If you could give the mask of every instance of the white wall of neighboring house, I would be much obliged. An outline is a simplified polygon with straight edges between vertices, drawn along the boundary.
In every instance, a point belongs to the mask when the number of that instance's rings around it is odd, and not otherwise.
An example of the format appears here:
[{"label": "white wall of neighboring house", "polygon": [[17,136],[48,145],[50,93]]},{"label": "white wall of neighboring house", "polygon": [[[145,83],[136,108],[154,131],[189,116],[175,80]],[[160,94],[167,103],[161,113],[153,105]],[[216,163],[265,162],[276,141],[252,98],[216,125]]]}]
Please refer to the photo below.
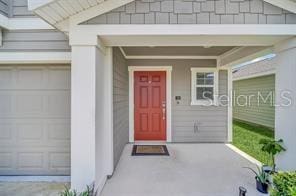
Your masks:
[{"label": "white wall of neighboring house", "polygon": [[290,170],[292,171],[296,169],[296,144],[295,140],[296,136],[296,122],[295,118],[296,110],[296,76],[295,78],[296,68],[295,64],[296,60],[296,37],[283,43],[276,45],[277,56],[276,57],[276,62],[278,66],[276,68],[276,104],[279,106],[276,106],[275,121],[275,135],[276,139],[284,139],[284,145],[288,151],[282,153],[278,156],[276,161],[279,168],[283,170]]}]

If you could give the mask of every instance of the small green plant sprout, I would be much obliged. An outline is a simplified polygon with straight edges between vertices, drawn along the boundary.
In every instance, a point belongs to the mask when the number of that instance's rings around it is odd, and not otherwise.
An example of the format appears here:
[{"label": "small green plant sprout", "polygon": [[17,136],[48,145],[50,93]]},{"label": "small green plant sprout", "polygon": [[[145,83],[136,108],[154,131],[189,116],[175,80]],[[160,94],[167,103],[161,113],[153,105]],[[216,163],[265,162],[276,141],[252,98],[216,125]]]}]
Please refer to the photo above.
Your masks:
[{"label": "small green plant sprout", "polygon": [[275,159],[275,156],[283,151],[287,151],[286,150],[282,145],[283,141],[282,139],[277,140],[271,140],[264,139],[260,140],[259,144],[263,145],[262,146],[261,150],[264,152],[268,153],[270,157],[271,162],[271,166],[274,173],[276,169]]},{"label": "small green plant sprout", "polygon": [[93,196],[94,194],[94,189],[92,185],[92,187],[88,186],[87,185],[87,189],[84,191],[80,193],[79,193],[75,190],[71,190],[67,187],[66,186],[64,191],[60,193],[60,196]]},{"label": "small green plant sprout", "polygon": [[269,174],[264,171],[263,168],[264,167],[261,167],[257,166],[257,170],[256,172],[253,168],[247,167],[243,167],[250,170],[255,174],[255,176],[256,180],[262,183],[263,184],[269,184]]},{"label": "small green plant sprout", "polygon": [[64,191],[60,193],[60,196],[78,196],[77,191],[75,190],[71,190],[67,187],[66,186]]}]

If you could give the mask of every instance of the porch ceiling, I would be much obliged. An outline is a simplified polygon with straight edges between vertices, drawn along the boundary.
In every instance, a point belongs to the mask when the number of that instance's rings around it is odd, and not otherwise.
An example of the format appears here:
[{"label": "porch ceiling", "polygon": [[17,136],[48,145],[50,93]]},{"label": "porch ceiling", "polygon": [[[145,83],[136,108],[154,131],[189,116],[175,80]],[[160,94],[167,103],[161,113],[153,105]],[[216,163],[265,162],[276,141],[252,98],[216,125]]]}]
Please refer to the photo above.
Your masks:
[{"label": "porch ceiling", "polygon": [[198,46],[200,47],[124,47],[122,48],[124,52],[127,56],[219,56],[230,50],[234,48],[235,47],[230,46],[226,47],[202,47]]}]

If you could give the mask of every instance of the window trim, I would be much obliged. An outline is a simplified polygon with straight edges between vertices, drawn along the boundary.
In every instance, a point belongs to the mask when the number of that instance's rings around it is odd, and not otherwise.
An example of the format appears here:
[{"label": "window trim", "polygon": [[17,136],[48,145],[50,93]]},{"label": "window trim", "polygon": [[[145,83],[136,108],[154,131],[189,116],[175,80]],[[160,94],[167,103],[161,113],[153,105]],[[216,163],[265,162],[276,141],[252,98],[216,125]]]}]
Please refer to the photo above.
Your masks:
[{"label": "window trim", "polygon": [[[191,105],[202,105],[206,106],[211,105],[217,105],[217,98],[219,94],[218,90],[219,82],[219,70],[216,68],[191,68]],[[197,81],[196,74],[199,72],[203,73],[208,72],[213,72],[214,74],[214,84],[212,85],[214,89],[213,90],[214,93],[213,100],[197,100],[196,97],[196,86],[197,88],[196,79]]]}]

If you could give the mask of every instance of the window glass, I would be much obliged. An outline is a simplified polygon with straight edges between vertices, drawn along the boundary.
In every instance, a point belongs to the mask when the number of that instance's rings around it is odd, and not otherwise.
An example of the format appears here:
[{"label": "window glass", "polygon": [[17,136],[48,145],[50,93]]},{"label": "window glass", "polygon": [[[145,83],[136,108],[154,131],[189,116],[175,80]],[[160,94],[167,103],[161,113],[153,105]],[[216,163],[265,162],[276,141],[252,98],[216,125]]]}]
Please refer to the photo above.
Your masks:
[{"label": "window glass", "polygon": [[209,99],[213,100],[214,94],[213,96],[214,88],[212,87],[197,87],[196,90],[196,99],[199,100],[205,100]]}]

